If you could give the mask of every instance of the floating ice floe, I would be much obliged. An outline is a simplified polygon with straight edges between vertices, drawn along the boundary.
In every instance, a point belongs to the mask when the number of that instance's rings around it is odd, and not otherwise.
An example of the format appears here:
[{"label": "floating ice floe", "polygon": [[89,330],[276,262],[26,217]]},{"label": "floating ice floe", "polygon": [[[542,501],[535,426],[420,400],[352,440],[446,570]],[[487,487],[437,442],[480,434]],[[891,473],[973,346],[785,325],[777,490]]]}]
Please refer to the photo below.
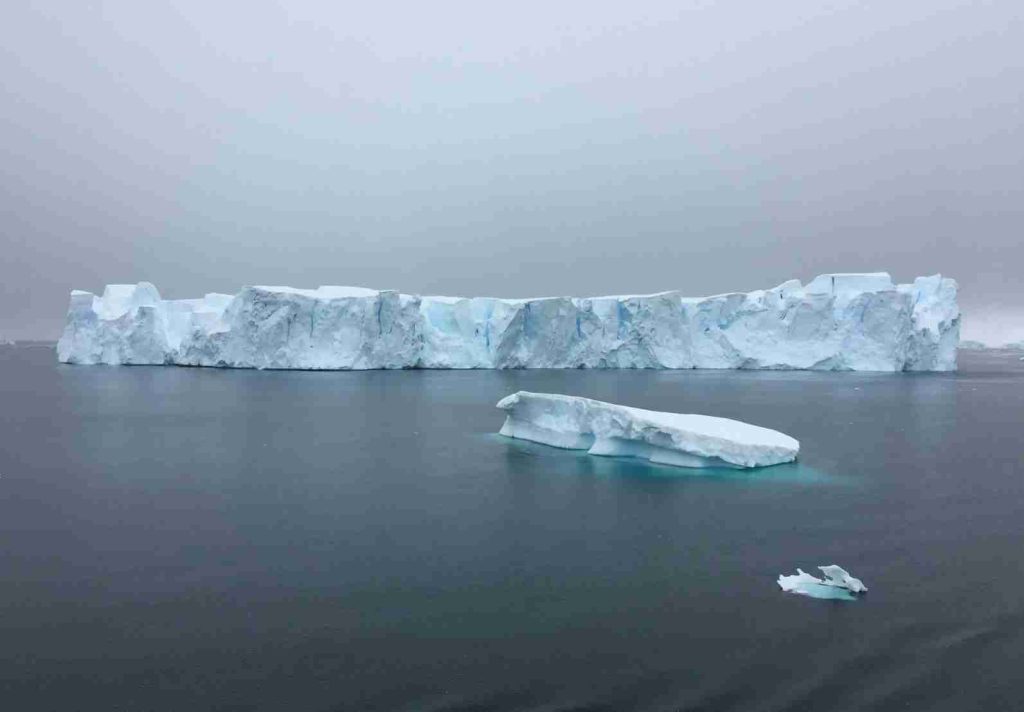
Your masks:
[{"label": "floating ice floe", "polygon": [[778,584],[783,591],[822,599],[852,600],[856,598],[855,594],[863,593],[868,590],[861,580],[852,576],[842,568],[834,564],[818,567],[825,578],[821,579],[809,574],[798,568],[796,575],[779,575]]},{"label": "floating ice floe", "polygon": [[790,462],[797,457],[800,442],[780,432],[730,419],[694,414],[682,414],[644,410],[580,397],[520,391],[504,398],[496,405],[509,414],[499,434],[568,449],[586,450],[593,455],[637,457],[661,464],[695,468],[716,467],[750,468]]}]

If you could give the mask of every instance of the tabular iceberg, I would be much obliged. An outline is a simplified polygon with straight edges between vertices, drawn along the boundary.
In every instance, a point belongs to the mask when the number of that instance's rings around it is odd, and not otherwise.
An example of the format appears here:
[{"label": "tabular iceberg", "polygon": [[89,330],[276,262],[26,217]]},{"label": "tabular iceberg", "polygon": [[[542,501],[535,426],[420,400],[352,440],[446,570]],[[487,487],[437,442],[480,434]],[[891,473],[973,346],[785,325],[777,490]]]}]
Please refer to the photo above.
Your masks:
[{"label": "tabular iceberg", "polygon": [[432,297],[349,287],[245,287],[237,295],[209,294],[200,299],[164,300],[152,284],[108,285],[101,296],[73,290],[65,330],[58,344],[59,361],[80,364],[167,364],[248,368],[315,369],[470,368],[663,368],[868,370],[881,371],[954,371],[960,323],[956,281],[936,275],[895,286],[887,273],[821,275],[805,286],[795,279],[769,290],[690,299],[674,291],[642,296],[517,299]]},{"label": "tabular iceberg", "polygon": [[500,434],[563,448],[585,450],[594,455],[638,457],[656,463],[687,467],[722,467],[747,468],[772,465],[793,461],[799,452],[799,441],[780,432],[734,420],[712,416],[651,411],[579,397],[520,391],[499,401],[497,406],[508,413]]}]

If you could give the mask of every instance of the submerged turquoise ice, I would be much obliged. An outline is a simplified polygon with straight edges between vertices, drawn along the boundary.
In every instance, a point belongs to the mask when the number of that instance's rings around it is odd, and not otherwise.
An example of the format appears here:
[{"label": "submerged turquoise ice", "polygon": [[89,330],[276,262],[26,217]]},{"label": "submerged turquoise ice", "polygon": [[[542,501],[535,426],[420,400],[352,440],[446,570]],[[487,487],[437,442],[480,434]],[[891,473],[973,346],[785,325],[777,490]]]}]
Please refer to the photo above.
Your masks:
[{"label": "submerged turquoise ice", "polygon": [[809,583],[800,585],[790,592],[818,599],[852,601],[857,600],[858,597],[846,589],[823,584]]},{"label": "submerged turquoise ice", "polygon": [[861,580],[852,576],[842,568],[834,564],[818,567],[826,578],[820,579],[811,575],[798,568],[795,575],[780,575],[777,582],[781,589],[786,592],[822,599],[845,600],[855,600],[858,594],[866,593],[868,589]]},{"label": "submerged turquoise ice", "polygon": [[594,457],[585,450],[566,450],[527,440],[511,438],[495,433],[485,433],[478,437],[495,444],[503,444],[509,453],[528,458],[567,476],[584,476],[602,479],[630,478],[679,480],[691,478],[763,485],[777,484],[804,485],[854,486],[858,483],[855,478],[827,471],[799,460],[787,463],[757,468],[739,468],[726,466],[686,467],[668,465],[630,456],[608,456]]}]

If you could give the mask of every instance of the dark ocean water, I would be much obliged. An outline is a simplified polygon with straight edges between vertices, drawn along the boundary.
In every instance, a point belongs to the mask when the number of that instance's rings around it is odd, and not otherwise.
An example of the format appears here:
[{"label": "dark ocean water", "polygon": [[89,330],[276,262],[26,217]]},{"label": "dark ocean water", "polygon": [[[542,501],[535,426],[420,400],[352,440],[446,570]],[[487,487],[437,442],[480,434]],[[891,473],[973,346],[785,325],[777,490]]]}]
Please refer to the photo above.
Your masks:
[{"label": "dark ocean water", "polygon": [[[148,367],[59,366],[50,347],[4,347],[0,349],[0,706],[5,712],[267,710],[272,712],[534,710],[1008,710],[1024,708],[1024,364],[1008,354],[964,354],[957,374],[878,374],[769,372],[532,371],[266,372]],[[734,417],[781,430],[802,441],[801,462],[748,474],[688,471],[593,457],[500,438],[497,399],[519,389],[582,395],[641,407]],[[871,588],[855,602],[816,600],[780,593],[777,575],[828,563],[842,564]]]}]

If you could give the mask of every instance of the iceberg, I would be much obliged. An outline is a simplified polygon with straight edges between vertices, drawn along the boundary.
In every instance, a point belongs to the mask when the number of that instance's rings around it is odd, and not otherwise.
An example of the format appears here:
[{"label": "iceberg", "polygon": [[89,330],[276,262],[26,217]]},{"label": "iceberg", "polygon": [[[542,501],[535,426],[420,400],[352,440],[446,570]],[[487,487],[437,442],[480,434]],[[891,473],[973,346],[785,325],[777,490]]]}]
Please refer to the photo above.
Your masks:
[{"label": "iceberg", "polygon": [[793,461],[799,452],[799,441],[780,432],[734,420],[704,415],[651,411],[574,396],[520,391],[504,398],[496,406],[508,413],[499,434],[509,437],[523,439],[567,449],[584,450],[593,455],[636,457],[660,464],[694,468],[721,467],[748,468],[772,465]]},{"label": "iceberg", "polygon": [[829,599],[854,600],[856,594],[867,592],[867,588],[860,579],[855,578],[842,568],[834,564],[818,567],[825,578],[821,579],[809,574],[798,568],[796,575],[779,575],[778,584],[783,591],[816,598]]},{"label": "iceberg", "polygon": [[897,371],[942,371],[955,369],[960,320],[956,281],[936,275],[896,286],[887,273],[821,275],[805,286],[795,279],[771,289],[691,299],[674,290],[650,295],[517,299],[416,296],[389,290],[324,286],[314,289],[267,286],[247,286],[234,295],[212,293],[196,299],[162,299],[154,284],[108,285],[101,295],[76,290],[71,293],[66,325],[57,348],[59,361],[76,364],[161,364],[262,369],[533,368],[786,369]]}]

